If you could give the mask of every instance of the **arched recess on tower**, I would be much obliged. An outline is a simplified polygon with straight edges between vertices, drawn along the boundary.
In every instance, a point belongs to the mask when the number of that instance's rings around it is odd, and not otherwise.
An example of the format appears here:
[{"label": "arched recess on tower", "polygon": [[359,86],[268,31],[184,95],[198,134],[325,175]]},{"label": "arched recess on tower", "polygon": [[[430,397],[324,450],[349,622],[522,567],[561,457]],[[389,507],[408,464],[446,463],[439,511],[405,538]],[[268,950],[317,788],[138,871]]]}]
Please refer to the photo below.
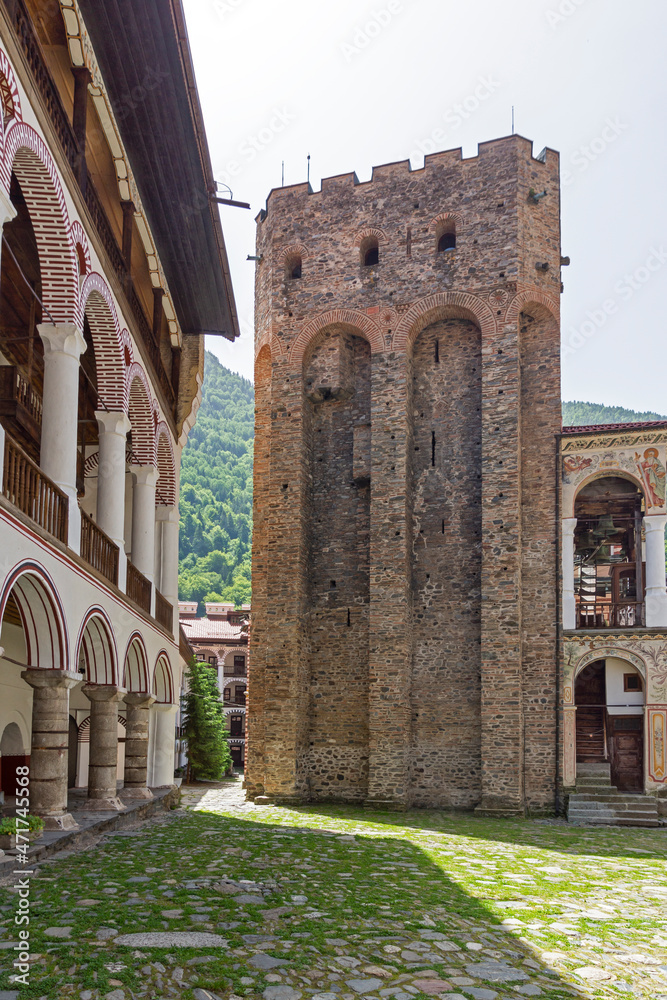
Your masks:
[{"label": "arched recess on tower", "polygon": [[[368,680],[370,584],[371,377],[371,345],[366,331],[347,323],[333,323],[321,329],[309,343],[303,358],[304,419],[303,424],[304,459],[309,469],[305,519],[307,536],[310,672],[309,748],[313,763],[309,777],[314,794],[362,799],[367,795],[367,780],[364,765],[368,736]],[[347,712],[338,711],[341,686],[346,690]]]},{"label": "arched recess on tower", "polygon": [[[411,509],[412,669],[412,765],[415,776],[415,805],[438,803],[444,807],[473,808],[479,800],[481,785],[481,699],[480,676],[482,529],[482,320],[468,308],[442,301],[424,308],[404,337],[408,358],[408,503]],[[459,777],[462,767],[470,778],[463,784]]]}]

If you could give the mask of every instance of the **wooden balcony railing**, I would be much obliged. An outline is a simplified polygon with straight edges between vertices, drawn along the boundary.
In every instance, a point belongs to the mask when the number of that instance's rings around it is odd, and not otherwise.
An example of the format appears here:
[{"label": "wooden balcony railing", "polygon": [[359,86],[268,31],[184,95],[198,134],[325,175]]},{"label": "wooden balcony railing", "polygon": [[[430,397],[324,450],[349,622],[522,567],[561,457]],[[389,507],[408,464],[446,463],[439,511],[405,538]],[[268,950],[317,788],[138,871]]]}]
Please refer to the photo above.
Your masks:
[{"label": "wooden balcony railing", "polygon": [[81,514],[82,523],[81,532],[81,557],[113,584],[118,585],[119,548],[82,509]]},{"label": "wooden balcony railing", "polygon": [[582,629],[643,627],[644,621],[644,602],[628,601],[615,603],[607,602],[586,603],[582,602],[577,604],[577,628]]},{"label": "wooden balcony railing", "polygon": [[127,581],[126,590],[127,596],[131,599],[145,611],[150,615],[151,603],[151,590],[152,586],[149,580],[128,560],[127,565]]},{"label": "wooden balcony railing", "polygon": [[173,605],[165,599],[161,593],[156,588],[156,600],[155,617],[158,623],[168,630],[170,634],[173,634]]},{"label": "wooden balcony railing", "polygon": [[11,503],[46,531],[66,545],[68,537],[68,499],[65,493],[43,473],[39,467],[12,438],[6,435],[5,442],[3,473],[3,494]]},{"label": "wooden balcony railing", "polygon": [[38,394],[34,391],[30,383],[15,366],[0,366],[0,406],[4,406],[10,403],[22,407],[36,424],[41,427],[42,419],[42,401]]}]

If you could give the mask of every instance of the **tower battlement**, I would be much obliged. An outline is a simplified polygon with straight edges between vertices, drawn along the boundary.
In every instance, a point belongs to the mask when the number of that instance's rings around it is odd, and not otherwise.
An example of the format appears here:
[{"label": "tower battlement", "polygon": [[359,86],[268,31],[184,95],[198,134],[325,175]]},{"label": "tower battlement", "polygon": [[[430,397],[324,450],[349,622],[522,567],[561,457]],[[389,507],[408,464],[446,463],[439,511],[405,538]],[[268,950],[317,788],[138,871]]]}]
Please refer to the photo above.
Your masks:
[{"label": "tower battlement", "polygon": [[504,158],[508,147],[520,151],[536,166],[540,164],[548,169],[558,169],[559,154],[546,146],[537,156],[533,156],[533,141],[515,134],[479,143],[477,155],[464,158],[461,146],[425,155],[423,167],[413,168],[409,159],[377,165],[372,168],[370,180],[360,181],[356,171],[322,178],[320,189],[316,190],[306,182],[274,188],[269,193],[265,206],[256,217],[258,222],[264,222],[274,204],[287,197],[292,205],[294,196],[313,198],[338,192],[344,187],[368,188],[373,185],[377,187],[388,181],[394,182],[398,180],[421,182],[428,182],[432,172],[457,165],[483,164],[485,168],[492,168],[493,161]]}]

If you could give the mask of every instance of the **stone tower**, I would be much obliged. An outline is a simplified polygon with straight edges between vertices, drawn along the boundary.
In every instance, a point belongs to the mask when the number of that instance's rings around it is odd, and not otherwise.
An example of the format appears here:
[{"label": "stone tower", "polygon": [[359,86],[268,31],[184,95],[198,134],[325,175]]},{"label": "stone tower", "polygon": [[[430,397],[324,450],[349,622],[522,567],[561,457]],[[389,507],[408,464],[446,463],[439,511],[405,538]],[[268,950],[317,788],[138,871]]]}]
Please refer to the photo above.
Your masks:
[{"label": "stone tower", "polygon": [[422,169],[411,170],[408,161],[376,167],[369,183],[349,174],[324,179],[319,193],[302,184],[273,190],[258,220],[256,295],[256,418],[252,628],[247,793],[284,801],[325,798],[379,805],[472,808],[495,815],[552,809],[557,778],[557,718],[556,437],[561,427],[559,363],[560,229],[558,154],[547,148],[535,159],[530,141],[515,135],[481,144],[477,156],[463,160],[460,148],[428,156]]}]

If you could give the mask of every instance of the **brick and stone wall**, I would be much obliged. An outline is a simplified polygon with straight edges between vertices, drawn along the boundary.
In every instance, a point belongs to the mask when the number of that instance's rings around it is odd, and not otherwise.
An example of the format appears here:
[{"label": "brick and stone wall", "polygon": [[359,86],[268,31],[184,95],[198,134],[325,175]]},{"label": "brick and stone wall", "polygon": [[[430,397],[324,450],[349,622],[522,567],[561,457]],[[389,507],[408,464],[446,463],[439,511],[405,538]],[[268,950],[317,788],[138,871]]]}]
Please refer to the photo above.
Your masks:
[{"label": "brick and stone wall", "polygon": [[[258,220],[256,295],[257,419],[253,569],[252,675],[249,694],[248,792],[284,800],[310,798],[482,809],[489,812],[547,811],[554,803],[556,757],[556,553],[555,434],[560,430],[559,343],[560,248],[558,155],[549,149],[535,159],[530,141],[513,136],[480,145],[478,156],[463,160],[458,149],[427,157],[423,170],[411,171],[407,162],[376,167],[370,182],[359,184],[353,174],[323,180],[320,193],[302,185],[274,190]],[[441,233],[456,233],[456,249],[437,252]],[[364,267],[363,253],[376,243],[379,263]],[[530,190],[548,194],[535,202]]]}]

